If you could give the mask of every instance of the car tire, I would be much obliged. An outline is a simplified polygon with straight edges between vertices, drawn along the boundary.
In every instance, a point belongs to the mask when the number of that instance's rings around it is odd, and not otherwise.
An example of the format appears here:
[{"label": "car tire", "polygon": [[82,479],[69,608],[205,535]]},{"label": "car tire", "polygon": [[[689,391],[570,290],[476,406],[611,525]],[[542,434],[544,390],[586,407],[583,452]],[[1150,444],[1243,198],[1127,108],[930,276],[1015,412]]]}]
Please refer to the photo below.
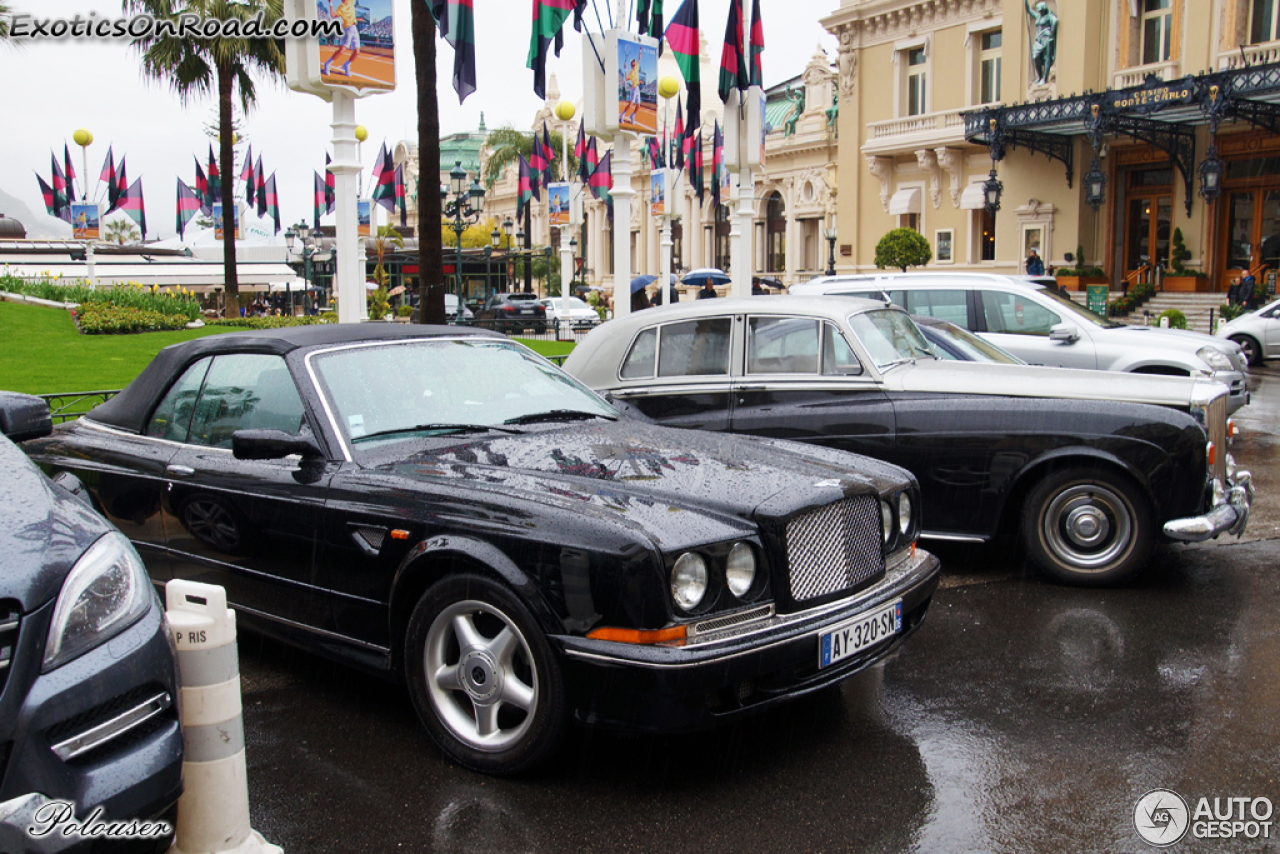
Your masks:
[{"label": "car tire", "polygon": [[1263,363],[1262,351],[1258,342],[1252,337],[1245,335],[1234,335],[1228,339],[1238,344],[1242,349],[1244,358],[1249,366],[1258,367]]},{"label": "car tire", "polygon": [[1090,586],[1113,584],[1132,576],[1145,565],[1154,547],[1152,512],[1148,501],[1130,481],[1117,473],[1095,468],[1077,468],[1057,471],[1047,476],[1033,488],[1027,499],[1022,520],[1022,536],[1032,559],[1051,576],[1067,583]]},{"label": "car tire", "polygon": [[442,751],[459,764],[480,772],[501,775],[520,773],[537,765],[555,752],[567,724],[567,702],[562,673],[547,639],[524,604],[504,584],[471,573],[447,577],[431,586],[416,604],[407,627],[404,655],[406,679],[419,718]]}]

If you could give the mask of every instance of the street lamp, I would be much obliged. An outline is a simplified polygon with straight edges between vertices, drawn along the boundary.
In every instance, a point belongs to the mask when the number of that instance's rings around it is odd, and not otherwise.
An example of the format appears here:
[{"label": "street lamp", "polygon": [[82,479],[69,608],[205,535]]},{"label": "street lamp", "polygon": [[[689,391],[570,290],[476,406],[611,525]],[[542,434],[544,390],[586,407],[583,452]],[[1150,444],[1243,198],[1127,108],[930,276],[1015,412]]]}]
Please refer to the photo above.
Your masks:
[{"label": "street lamp", "polygon": [[[462,284],[462,235],[468,225],[478,221],[483,211],[485,192],[477,177],[468,190],[466,183],[467,173],[461,166],[461,161],[455,161],[455,167],[449,172],[450,182],[448,186],[442,185],[441,190],[444,217],[453,219],[451,226],[456,236],[456,263],[455,272],[456,292],[460,306],[463,301]],[[454,197],[449,200],[450,193]]]},{"label": "street lamp", "polygon": [[1207,203],[1212,203],[1218,198],[1221,192],[1221,182],[1225,166],[1219,156],[1215,139],[1206,152],[1206,158],[1201,164],[1199,170],[1201,181],[1199,192]]},{"label": "street lamp", "polygon": [[[285,236],[287,248],[290,254],[294,253],[296,244],[301,243],[297,247],[304,261],[304,279],[307,289],[304,295],[303,307],[306,314],[311,286],[312,258],[318,250],[318,240],[313,237],[313,229],[302,221],[287,230]],[[289,313],[293,314],[293,303],[291,287],[288,291]]]},{"label": "street lamp", "polygon": [[837,232],[835,228],[828,228],[824,230],[824,236],[829,245],[829,260],[827,269],[825,274],[831,276],[836,274],[835,265],[835,246],[837,238]]},{"label": "street lamp", "polygon": [[983,188],[986,210],[993,215],[1000,209],[1000,200],[1003,188],[1003,184],[999,180],[994,164],[990,171],[988,180],[983,183]]},{"label": "street lamp", "polygon": [[1086,201],[1096,212],[1105,200],[1105,187],[1107,180],[1106,175],[1101,169],[1101,165],[1096,155],[1091,164],[1090,170],[1085,174],[1084,178],[1086,193]]}]

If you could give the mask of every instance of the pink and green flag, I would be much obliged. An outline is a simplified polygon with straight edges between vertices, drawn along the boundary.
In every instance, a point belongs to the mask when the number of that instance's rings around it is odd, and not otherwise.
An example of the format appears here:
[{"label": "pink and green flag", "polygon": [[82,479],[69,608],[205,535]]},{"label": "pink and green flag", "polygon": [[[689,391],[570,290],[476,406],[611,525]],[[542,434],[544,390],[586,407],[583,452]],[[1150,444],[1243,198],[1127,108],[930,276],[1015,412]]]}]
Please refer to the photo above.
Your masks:
[{"label": "pink and green flag", "polygon": [[432,0],[430,8],[440,34],[455,51],[452,82],[461,104],[476,88],[475,28],[473,0]]},{"label": "pink and green flag", "polygon": [[671,47],[678,66],[685,81],[688,121],[687,132],[691,137],[695,128],[700,127],[700,39],[697,0],[684,0],[665,33],[666,42]]},{"label": "pink and green flag", "polygon": [[516,216],[519,220],[526,207],[530,204],[532,199],[538,198],[538,189],[532,178],[532,170],[528,162],[523,155],[518,155],[519,161],[519,169],[517,195],[517,209]]},{"label": "pink and green flag", "polygon": [[188,223],[204,206],[198,192],[187,186],[181,179],[177,179],[176,223],[175,227],[180,236],[185,236],[185,228]]},{"label": "pink and green flag", "polygon": [[145,208],[140,177],[121,194],[118,200],[118,207],[138,224],[144,241],[147,232]]},{"label": "pink and green flag", "polygon": [[762,64],[762,54],[765,48],[763,28],[760,12],[760,0],[753,0],[753,8],[750,35],[750,66],[749,85],[754,86],[763,86]]},{"label": "pink and green flag", "polygon": [[264,190],[267,212],[271,216],[274,226],[274,230],[273,234],[278,234],[281,230],[281,220],[279,204],[276,186],[276,176],[274,172],[265,183]]},{"label": "pink and green flag", "polygon": [[532,31],[526,66],[534,71],[534,92],[540,98],[546,98],[545,68],[548,46],[561,30],[567,18],[579,8],[579,0],[532,0]]},{"label": "pink and green flag", "polygon": [[722,102],[727,102],[731,90],[735,88],[744,91],[749,87],[749,79],[742,50],[743,37],[742,0],[729,0],[729,15],[726,26],[725,39],[722,52],[718,91]]}]

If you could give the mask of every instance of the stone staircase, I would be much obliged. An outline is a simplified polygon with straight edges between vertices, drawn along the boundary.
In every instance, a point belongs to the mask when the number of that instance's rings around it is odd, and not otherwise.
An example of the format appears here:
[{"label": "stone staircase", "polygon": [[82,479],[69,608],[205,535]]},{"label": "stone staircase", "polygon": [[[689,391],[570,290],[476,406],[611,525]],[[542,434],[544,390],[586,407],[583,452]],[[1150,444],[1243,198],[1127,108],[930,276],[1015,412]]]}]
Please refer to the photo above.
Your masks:
[{"label": "stone staircase", "polygon": [[[1176,309],[1185,314],[1189,329],[1210,334],[1210,314],[1212,309],[1214,324],[1221,325],[1220,307],[1226,303],[1226,293],[1159,292],[1139,309],[1126,317],[1116,319],[1132,325],[1141,325],[1147,322],[1148,313],[1152,324],[1156,323],[1160,314],[1169,309]],[[1085,292],[1069,292],[1072,298],[1083,306],[1086,302]],[[1114,290],[1109,296],[1109,300],[1118,299],[1122,293]]]}]

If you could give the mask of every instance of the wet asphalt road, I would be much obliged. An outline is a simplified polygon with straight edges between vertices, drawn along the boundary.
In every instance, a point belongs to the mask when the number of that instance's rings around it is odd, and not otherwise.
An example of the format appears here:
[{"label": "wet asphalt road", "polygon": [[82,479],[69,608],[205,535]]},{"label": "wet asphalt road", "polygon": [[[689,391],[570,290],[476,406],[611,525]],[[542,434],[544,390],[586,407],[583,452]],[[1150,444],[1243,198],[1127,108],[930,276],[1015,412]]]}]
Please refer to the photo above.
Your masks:
[{"label": "wet asphalt road", "polygon": [[[534,776],[512,780],[483,777],[445,762],[419,726],[403,689],[246,633],[240,641],[252,823],[268,840],[296,852],[766,852],[1150,852],[1132,823],[1136,801],[1149,790],[1168,787],[1194,806],[1200,797],[1265,797],[1280,806],[1280,366],[1254,371],[1255,403],[1236,415],[1244,430],[1234,456],[1254,473],[1260,496],[1244,539],[1163,549],[1137,584],[1116,590],[1084,590],[1051,585],[1024,571],[1010,551],[993,548],[937,549],[947,571],[925,625],[889,664],[766,715],[709,733],[669,738],[633,738],[575,729],[553,763]],[[1280,808],[1265,839],[1185,839],[1168,851],[1280,851]]]}]

